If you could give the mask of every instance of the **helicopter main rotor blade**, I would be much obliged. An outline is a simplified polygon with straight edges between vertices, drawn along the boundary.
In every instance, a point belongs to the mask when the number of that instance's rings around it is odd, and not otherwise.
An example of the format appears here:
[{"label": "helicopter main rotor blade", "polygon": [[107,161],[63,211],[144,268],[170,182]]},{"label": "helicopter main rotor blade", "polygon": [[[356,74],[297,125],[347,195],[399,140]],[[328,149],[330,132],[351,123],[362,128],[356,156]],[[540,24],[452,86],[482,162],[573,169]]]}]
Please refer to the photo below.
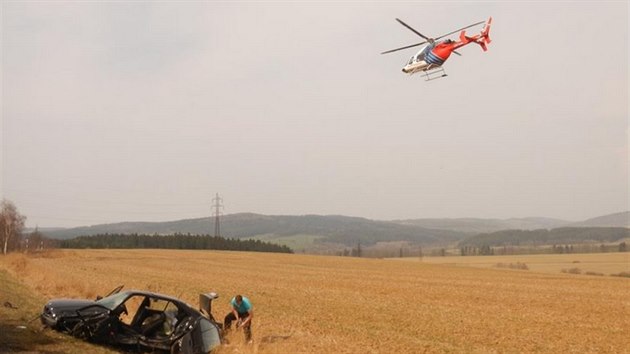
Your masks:
[{"label": "helicopter main rotor blade", "polygon": [[428,42],[426,41],[423,42],[407,46],[394,49],[383,52],[380,54],[385,54],[401,50],[414,47],[419,46]]},{"label": "helicopter main rotor blade", "polygon": [[458,55],[458,56],[462,56],[463,55],[458,52],[454,50],[451,52]]},{"label": "helicopter main rotor blade", "polygon": [[416,34],[425,39],[428,41],[432,41],[432,39],[427,37],[414,29],[410,26],[405,23],[401,20],[397,18],[396,19],[399,23],[407,28]]},{"label": "helicopter main rotor blade", "polygon": [[434,39],[437,40],[438,40],[445,37],[458,32],[465,29],[481,24],[485,23],[485,21],[483,21],[473,24],[467,26],[451,32],[443,35],[436,38]]}]

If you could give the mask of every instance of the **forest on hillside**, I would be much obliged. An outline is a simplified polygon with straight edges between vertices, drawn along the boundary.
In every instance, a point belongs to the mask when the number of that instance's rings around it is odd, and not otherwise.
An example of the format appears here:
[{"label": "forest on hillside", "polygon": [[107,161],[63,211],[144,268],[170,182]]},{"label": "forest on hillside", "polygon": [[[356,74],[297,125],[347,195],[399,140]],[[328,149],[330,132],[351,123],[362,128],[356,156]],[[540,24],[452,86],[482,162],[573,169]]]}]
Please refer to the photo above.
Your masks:
[{"label": "forest on hillside", "polygon": [[630,229],[617,227],[605,227],[571,228],[558,228],[549,230],[545,229],[535,230],[506,230],[490,233],[485,233],[467,238],[459,242],[459,247],[510,246],[537,245],[552,245],[572,243],[592,243],[615,242],[626,238],[630,238]]}]

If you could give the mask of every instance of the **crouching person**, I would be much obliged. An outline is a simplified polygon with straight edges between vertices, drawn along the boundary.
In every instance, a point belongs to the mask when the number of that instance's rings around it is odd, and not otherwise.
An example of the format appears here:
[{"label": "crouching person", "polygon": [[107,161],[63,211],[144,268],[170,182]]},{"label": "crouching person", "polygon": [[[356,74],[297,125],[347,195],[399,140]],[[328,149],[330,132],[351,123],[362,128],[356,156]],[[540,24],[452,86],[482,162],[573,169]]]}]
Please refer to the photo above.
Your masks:
[{"label": "crouching person", "polygon": [[231,329],[231,323],[237,319],[236,329],[243,327],[247,343],[252,343],[251,325],[251,321],[253,317],[253,308],[249,299],[240,295],[236,295],[230,302],[232,310],[225,316],[224,323],[224,327],[227,331]]}]

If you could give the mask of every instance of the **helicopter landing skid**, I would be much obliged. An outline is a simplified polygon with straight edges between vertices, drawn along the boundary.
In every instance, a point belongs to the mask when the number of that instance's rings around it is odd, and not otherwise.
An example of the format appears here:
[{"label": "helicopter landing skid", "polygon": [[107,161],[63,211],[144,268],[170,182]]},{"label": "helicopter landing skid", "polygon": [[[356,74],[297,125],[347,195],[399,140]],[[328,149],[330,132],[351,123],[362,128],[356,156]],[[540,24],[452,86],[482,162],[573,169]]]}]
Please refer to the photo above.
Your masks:
[{"label": "helicopter landing skid", "polygon": [[441,78],[448,76],[443,68],[443,67],[440,66],[438,67],[423,71],[425,81],[429,81]]}]

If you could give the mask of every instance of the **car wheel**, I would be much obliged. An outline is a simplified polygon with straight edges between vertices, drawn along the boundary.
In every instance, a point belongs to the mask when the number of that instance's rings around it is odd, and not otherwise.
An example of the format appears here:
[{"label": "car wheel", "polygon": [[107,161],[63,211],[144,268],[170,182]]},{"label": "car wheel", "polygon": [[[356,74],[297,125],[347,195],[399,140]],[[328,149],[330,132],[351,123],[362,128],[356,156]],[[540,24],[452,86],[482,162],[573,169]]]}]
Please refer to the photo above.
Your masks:
[{"label": "car wheel", "polygon": [[91,338],[91,334],[89,328],[83,323],[85,322],[78,322],[73,328],[71,332],[72,335],[77,338],[85,340],[89,340]]}]

